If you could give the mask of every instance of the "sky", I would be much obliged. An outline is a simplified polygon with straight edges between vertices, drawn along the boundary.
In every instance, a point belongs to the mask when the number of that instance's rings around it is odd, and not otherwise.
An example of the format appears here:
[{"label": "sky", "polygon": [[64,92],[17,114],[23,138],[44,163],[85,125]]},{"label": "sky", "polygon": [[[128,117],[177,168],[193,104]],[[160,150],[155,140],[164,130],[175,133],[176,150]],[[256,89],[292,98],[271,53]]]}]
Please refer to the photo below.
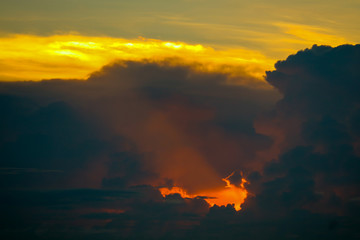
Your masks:
[{"label": "sky", "polygon": [[[210,0],[152,1],[125,1],[105,0],[101,2],[89,0],[66,1],[58,0],[38,0],[32,1],[16,0],[0,2],[0,40],[1,44],[0,65],[0,75],[3,80],[11,81],[18,80],[37,80],[55,78],[85,78],[94,71],[115,59],[133,60],[133,58],[153,58],[158,55],[171,57],[180,55],[193,61],[201,58],[201,62],[212,63],[216,57],[216,65],[246,65],[261,81],[266,70],[272,70],[274,63],[301,49],[317,44],[336,46],[342,44],[359,42],[360,30],[358,26],[360,4],[357,0],[305,1],[241,1],[227,0],[219,2]],[[119,44],[136,43],[151,46],[153,39],[178,45],[182,43],[191,46],[201,46],[209,51],[204,54],[174,51],[168,49],[154,50],[150,52],[143,52],[144,48],[132,48],[127,45],[127,49],[118,48]],[[11,61],[24,63],[21,68]],[[40,61],[47,57],[47,62]]]},{"label": "sky", "polygon": [[0,2],[0,239],[91,239],[147,239],[151,240],[214,239],[335,239],[359,239],[360,193],[360,51],[360,2],[351,0],[287,1],[181,0],[177,1],[53,0],[15,0]]}]

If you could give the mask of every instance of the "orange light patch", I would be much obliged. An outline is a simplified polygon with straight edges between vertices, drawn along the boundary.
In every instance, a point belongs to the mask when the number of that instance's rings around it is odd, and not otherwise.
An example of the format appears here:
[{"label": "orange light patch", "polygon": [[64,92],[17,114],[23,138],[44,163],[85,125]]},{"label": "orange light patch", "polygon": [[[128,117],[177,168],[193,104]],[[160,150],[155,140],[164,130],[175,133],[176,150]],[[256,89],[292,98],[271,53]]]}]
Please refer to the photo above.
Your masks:
[{"label": "orange light patch", "polygon": [[238,211],[241,210],[241,204],[243,204],[248,194],[244,184],[248,182],[243,178],[241,184],[237,186],[233,184],[228,180],[234,173],[233,173],[227,177],[222,179],[226,184],[225,188],[211,190],[195,194],[189,194],[183,189],[179,187],[172,187],[171,189],[167,188],[161,188],[159,189],[161,193],[164,197],[170,194],[180,194],[184,198],[194,198],[200,196],[205,196],[209,198],[204,199],[212,206],[216,205],[221,206],[225,206],[228,204],[234,204],[234,208]]},{"label": "orange light patch", "polygon": [[195,195],[189,194],[183,189],[179,187],[172,187],[171,189],[167,188],[159,188],[159,189],[161,193],[164,197],[171,194],[180,194],[182,198],[193,198],[197,196]]}]

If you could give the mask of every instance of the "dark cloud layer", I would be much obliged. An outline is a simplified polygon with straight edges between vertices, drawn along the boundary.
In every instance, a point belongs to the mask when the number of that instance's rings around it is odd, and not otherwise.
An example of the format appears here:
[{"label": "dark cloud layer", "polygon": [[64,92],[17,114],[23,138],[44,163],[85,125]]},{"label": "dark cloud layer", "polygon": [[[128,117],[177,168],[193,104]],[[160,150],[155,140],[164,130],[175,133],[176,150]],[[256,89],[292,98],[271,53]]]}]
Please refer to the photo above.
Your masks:
[{"label": "dark cloud layer", "polygon": [[[282,94],[281,100],[275,90],[256,90],[226,84],[227,75],[195,72],[186,66],[174,66],[166,62],[122,62],[107,66],[90,76],[87,81],[61,80],[0,84],[0,109],[2,116],[0,121],[1,235],[6,239],[318,239],[359,239],[360,193],[360,94],[360,46],[343,45],[336,48],[317,46],[299,52],[276,64],[276,71],[267,72],[266,80]],[[232,205],[210,207],[205,197],[183,198],[177,194],[162,196],[157,187],[181,186],[191,194],[222,186],[221,179],[235,170],[241,170],[249,182],[246,186],[250,194],[238,213]],[[237,172],[228,179],[235,184],[241,183],[242,175]]]}]

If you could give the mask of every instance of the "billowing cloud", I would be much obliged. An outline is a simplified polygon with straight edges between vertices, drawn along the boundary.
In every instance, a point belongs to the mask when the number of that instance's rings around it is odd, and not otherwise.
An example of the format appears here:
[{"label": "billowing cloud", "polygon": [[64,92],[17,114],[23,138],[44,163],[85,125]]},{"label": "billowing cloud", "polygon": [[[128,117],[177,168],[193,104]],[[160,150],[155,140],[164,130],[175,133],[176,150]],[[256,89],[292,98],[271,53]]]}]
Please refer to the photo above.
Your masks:
[{"label": "billowing cloud", "polygon": [[[360,150],[359,111],[360,46],[344,45],[338,47],[316,46],[299,52],[276,64],[276,70],[267,73],[266,80],[283,95],[280,100],[276,90],[257,89],[236,85],[229,85],[228,74],[197,71],[185,65],[174,65],[172,61],[149,62],[143,61],[121,61],[105,67],[91,75],[87,81],[69,80],[53,80],[37,82],[0,83],[0,105],[3,117],[0,123],[1,135],[0,139],[2,204],[5,213],[2,218],[2,235],[19,239],[29,236],[46,239],[140,239],[340,239],[358,239]],[[212,199],[221,199],[233,187],[247,197],[239,212],[233,200],[211,207]]]},{"label": "billowing cloud", "polygon": [[[360,72],[358,67],[360,63],[360,46],[344,45],[334,48],[323,46],[315,46],[288,57],[286,61],[281,61],[276,64],[276,70],[267,73],[267,81],[278,89],[283,94],[283,98],[277,103],[275,108],[257,120],[256,126],[257,132],[273,137],[273,146],[268,151],[268,158],[264,162],[262,173],[253,173],[254,179],[249,186],[256,196],[246,202],[245,211],[255,218],[275,222],[276,236],[280,237],[295,236],[302,239],[335,239],[342,238],[355,239],[359,237],[359,233],[355,227],[360,207],[358,200],[360,179],[358,175],[360,168],[360,157],[358,147],[359,138],[356,120],[358,115],[360,99],[358,92],[360,88]],[[282,231],[285,226],[288,230]],[[308,226],[311,222],[312,227]]]},{"label": "billowing cloud", "polygon": [[[249,167],[256,151],[269,148],[271,139],[255,133],[252,122],[259,113],[270,109],[278,98],[278,93],[268,89],[257,89],[228,84],[231,76],[220,72],[196,71],[191,67],[164,60],[159,62],[135,61],[122,61],[106,66],[93,74],[86,80],[52,80],[36,82],[13,82],[1,83],[1,110],[4,116],[0,127],[3,132],[0,143],[2,188],[6,197],[6,204],[31,211],[38,209],[39,213],[19,213],[26,226],[30,221],[39,232],[39,236],[52,236],[59,231],[59,227],[74,224],[81,228],[105,227],[100,232],[119,230],[116,236],[132,237],[138,234],[160,237],[173,231],[184,231],[199,223],[206,214],[212,204],[235,204],[238,210],[246,195],[239,172]],[[22,236],[30,233],[15,224],[7,227],[9,231],[17,231]],[[225,178],[234,172],[240,178],[233,181]],[[119,192],[127,195],[119,200],[111,195]],[[21,198],[27,198],[32,203],[22,206]],[[90,189],[91,196],[86,197],[83,189]],[[147,229],[139,233],[138,228],[143,229],[145,222]],[[5,217],[10,217],[12,211],[8,210]],[[40,217],[51,213],[54,217]],[[50,198],[45,204],[43,198]],[[57,207],[65,210],[58,212]]]}]

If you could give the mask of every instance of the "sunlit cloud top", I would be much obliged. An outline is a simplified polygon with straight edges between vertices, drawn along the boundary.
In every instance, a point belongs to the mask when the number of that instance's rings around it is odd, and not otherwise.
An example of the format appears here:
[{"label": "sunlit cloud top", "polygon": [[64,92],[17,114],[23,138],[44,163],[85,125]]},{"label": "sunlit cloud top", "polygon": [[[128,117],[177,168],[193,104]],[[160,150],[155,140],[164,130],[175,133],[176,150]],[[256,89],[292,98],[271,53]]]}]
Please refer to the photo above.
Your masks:
[{"label": "sunlit cloud top", "polygon": [[128,39],[104,37],[92,37],[76,35],[55,35],[46,37],[31,35],[12,35],[0,38],[0,77],[3,81],[26,80],[37,80],[53,78],[78,79],[85,79],[94,71],[98,70],[104,65],[116,60],[155,61],[163,61],[164,59],[180,64],[192,65],[196,70],[205,71],[215,71],[228,74],[235,77],[244,74],[244,70],[250,76],[261,81],[265,70],[271,68],[275,60],[267,58],[259,52],[243,49],[224,49],[218,50],[198,44],[197,45],[187,44],[183,42],[174,42],[151,39],[140,38],[134,39]]},{"label": "sunlit cloud top", "polygon": [[104,0],[100,2],[92,0],[54,0],[50,1],[36,0],[31,1],[15,0],[0,2],[0,81],[29,80],[36,80],[52,78],[79,78],[84,79],[92,72],[97,70],[103,65],[116,60],[138,60],[148,59],[155,61],[166,58],[180,58],[182,64],[190,64],[202,70],[226,72],[238,76],[244,73],[262,82],[266,70],[272,70],[276,61],[305,48],[310,48],[313,44],[335,46],[348,43],[353,44],[360,42],[360,2],[355,0],[286,1],[282,0],[271,1],[261,0],[248,1],[240,0],[184,0],[174,1],[156,0],[150,1],[144,0],[124,1]]}]

